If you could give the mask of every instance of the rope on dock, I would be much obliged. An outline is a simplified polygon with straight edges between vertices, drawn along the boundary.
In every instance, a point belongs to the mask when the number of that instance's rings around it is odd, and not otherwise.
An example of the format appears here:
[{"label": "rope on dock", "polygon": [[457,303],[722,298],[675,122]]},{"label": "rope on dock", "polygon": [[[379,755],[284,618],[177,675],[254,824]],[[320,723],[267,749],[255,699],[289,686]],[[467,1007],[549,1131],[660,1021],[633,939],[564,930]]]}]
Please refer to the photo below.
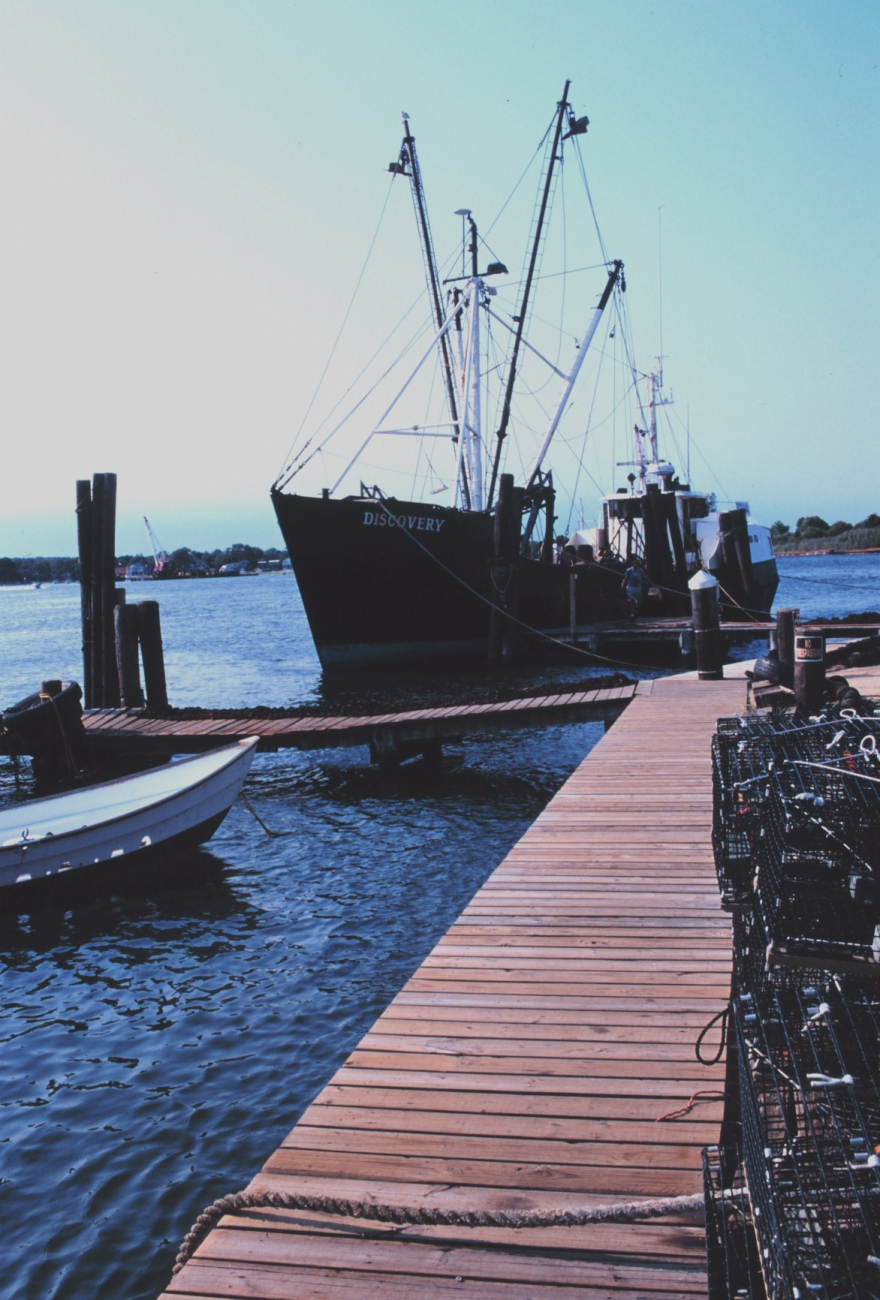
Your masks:
[{"label": "rope on dock", "polygon": [[518,1211],[445,1210],[428,1206],[405,1207],[326,1196],[290,1193],[257,1189],[222,1196],[203,1211],[183,1240],[173,1270],[173,1276],[180,1272],[201,1242],[225,1214],[245,1209],[281,1209],[302,1210],[409,1226],[450,1226],[476,1228],[483,1227],[512,1229],[527,1228],[574,1227],[592,1223],[631,1222],[703,1209],[705,1203],[703,1193],[570,1209],[541,1209]]}]

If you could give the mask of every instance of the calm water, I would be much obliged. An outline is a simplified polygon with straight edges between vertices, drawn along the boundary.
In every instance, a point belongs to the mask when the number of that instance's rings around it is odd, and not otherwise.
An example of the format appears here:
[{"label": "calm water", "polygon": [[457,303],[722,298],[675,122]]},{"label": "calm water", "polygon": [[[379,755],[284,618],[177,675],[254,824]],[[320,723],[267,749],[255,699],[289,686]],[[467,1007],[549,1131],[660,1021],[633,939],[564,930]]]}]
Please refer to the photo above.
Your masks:
[{"label": "calm water", "polygon": [[[391,774],[373,770],[362,750],[256,756],[248,796],[276,837],[269,839],[240,804],[185,873],[127,875],[114,895],[95,902],[83,889],[28,912],[0,915],[0,1197],[5,1237],[0,1296],[149,1300],[167,1283],[178,1242],[201,1208],[217,1196],[245,1185],[472,894],[602,733],[594,724],[476,740],[448,751],[439,770],[413,764]],[[250,580],[176,582],[147,592],[160,597],[171,702],[221,706],[321,703],[332,709],[360,700],[406,704],[422,689],[397,673],[393,685],[374,677],[340,686],[321,677],[291,577],[274,575]],[[0,588],[0,707],[34,690],[43,677],[80,678],[78,587],[50,586],[37,591]],[[780,604],[799,606],[803,614],[841,614],[880,605],[880,556],[783,560]],[[17,787],[12,763],[0,758],[0,801],[30,794],[26,768]],[[438,695],[457,686],[451,677],[434,683]]]}]

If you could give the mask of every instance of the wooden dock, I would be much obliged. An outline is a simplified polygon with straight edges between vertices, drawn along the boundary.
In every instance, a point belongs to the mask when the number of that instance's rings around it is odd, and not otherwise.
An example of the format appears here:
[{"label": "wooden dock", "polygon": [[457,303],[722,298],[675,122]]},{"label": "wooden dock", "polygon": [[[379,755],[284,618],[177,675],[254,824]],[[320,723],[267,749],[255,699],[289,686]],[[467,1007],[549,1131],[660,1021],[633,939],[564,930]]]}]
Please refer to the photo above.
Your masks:
[{"label": "wooden dock", "polygon": [[[720,909],[710,841],[712,795],[709,745],[716,719],[745,709],[745,680],[701,683],[689,675],[640,684],[638,695],[493,874],[268,1161],[250,1188],[336,1196],[402,1206],[478,1209],[593,1206],[701,1192],[700,1148],[718,1140],[724,1065],[699,1065],[694,1048],[700,1031],[728,1002],[731,957],[728,919]],[[443,1297],[455,1295],[527,1300],[557,1291],[591,1300],[673,1300],[707,1295],[701,1216],[541,1230],[394,1227],[302,1211],[251,1209],[224,1217],[164,1293],[168,1297],[327,1297]],[[704,1048],[710,1056],[719,1041],[713,1033]]]},{"label": "wooden dock", "polygon": [[596,720],[614,720],[633,698],[637,687],[631,685],[586,691],[565,692],[498,702],[443,707],[355,717],[309,716],[271,717],[261,710],[224,717],[220,709],[211,717],[151,717],[145,710],[125,709],[88,710],[82,718],[93,754],[99,755],[114,751],[141,752],[199,752],[258,734],[262,751],[289,748],[309,750],[368,745],[381,753],[405,752],[407,748],[477,733]]}]

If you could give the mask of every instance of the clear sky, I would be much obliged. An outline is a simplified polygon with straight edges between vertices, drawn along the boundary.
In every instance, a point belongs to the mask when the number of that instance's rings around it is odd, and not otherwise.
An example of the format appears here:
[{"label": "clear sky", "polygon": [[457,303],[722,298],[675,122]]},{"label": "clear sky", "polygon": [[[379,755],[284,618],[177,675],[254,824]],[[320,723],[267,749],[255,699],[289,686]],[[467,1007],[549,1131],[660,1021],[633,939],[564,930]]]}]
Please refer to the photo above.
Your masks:
[{"label": "clear sky", "polygon": [[[268,495],[332,344],[387,188],[386,164],[398,153],[401,109],[412,114],[432,204],[493,212],[502,196],[492,182],[524,165],[568,77],[573,104],[592,119],[584,155],[609,251],[626,262],[630,306],[645,370],[657,349],[658,210],[662,208],[663,339],[667,382],[726,495],[747,500],[765,523],[809,513],[854,522],[880,507],[877,441],[880,167],[880,3],[869,0],[478,0],[463,6],[416,0],[0,0],[0,467],[0,555],[73,554],[75,480],[103,470],[119,474],[118,550],[146,550],[145,513],[166,548],[280,543]],[[697,486],[718,485],[693,469]]]}]

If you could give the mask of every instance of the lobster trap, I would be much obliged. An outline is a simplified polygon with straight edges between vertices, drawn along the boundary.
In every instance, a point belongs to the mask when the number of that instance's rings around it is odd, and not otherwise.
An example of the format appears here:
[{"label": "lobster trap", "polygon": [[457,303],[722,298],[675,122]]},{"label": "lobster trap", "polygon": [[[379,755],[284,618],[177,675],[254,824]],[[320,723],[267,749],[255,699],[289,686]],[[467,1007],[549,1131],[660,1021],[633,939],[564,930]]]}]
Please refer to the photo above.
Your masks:
[{"label": "lobster trap", "polygon": [[826,965],[839,969],[862,969],[880,974],[880,779],[852,757],[834,762],[819,763],[808,759],[789,759],[773,770],[761,809],[761,825],[754,842],[755,896],[768,937],[773,960]]},{"label": "lobster trap", "polygon": [[717,1147],[706,1147],[702,1154],[708,1283],[708,1300],[766,1300],[767,1295],[760,1266],[760,1256],[741,1158],[738,1150],[721,1150]]},{"label": "lobster trap", "polygon": [[738,1057],[743,1156],[761,1262],[768,1295],[776,1300],[819,1295],[824,1300],[853,1300],[880,1295],[880,1083],[877,1058],[878,1008],[869,993],[875,985],[846,987],[834,979],[824,989],[765,986],[761,999],[746,989],[734,999],[733,1013]]},{"label": "lobster trap", "polygon": [[880,756],[874,719],[858,717],[812,719],[805,723],[792,716],[753,716],[720,720],[712,747],[713,787],[713,847],[723,906],[733,911],[749,907],[756,896],[775,961],[837,965],[840,969],[880,967]]},{"label": "lobster trap", "polygon": [[812,720],[806,723],[792,715],[771,716],[748,715],[719,720],[712,741],[713,805],[713,849],[723,905],[731,911],[750,902],[756,839],[761,827],[763,805],[774,771],[790,760],[823,762],[852,754],[872,731],[873,723],[863,718]]}]

